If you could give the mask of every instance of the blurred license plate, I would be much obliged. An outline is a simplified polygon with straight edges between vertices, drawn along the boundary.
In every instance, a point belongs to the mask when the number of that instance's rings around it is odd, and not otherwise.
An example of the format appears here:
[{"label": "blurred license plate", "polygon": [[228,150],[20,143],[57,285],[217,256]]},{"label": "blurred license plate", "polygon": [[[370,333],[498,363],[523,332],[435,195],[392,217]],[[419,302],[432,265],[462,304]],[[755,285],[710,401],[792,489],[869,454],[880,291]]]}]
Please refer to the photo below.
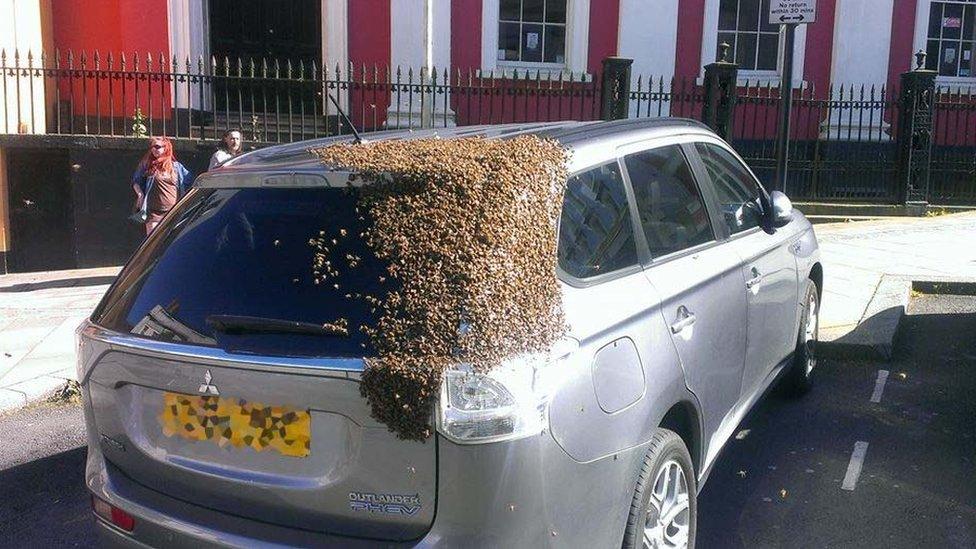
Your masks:
[{"label": "blurred license plate", "polygon": [[242,448],[247,447],[259,452],[270,450],[290,457],[307,457],[310,453],[310,416],[308,410],[299,410],[285,406],[275,406],[249,402],[239,399],[216,396],[198,396],[164,392],[161,412],[159,419],[164,436],[177,437],[192,441],[210,442],[222,447]]}]

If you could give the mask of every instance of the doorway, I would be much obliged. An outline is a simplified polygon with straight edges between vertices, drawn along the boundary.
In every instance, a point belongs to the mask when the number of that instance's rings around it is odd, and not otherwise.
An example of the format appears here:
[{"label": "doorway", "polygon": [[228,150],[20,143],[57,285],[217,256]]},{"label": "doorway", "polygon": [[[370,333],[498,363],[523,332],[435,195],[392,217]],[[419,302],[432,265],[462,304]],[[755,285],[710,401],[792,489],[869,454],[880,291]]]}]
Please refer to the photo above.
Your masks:
[{"label": "doorway", "polygon": [[7,178],[9,185],[11,244],[8,267],[10,272],[27,272],[75,268],[73,202],[68,151],[60,149],[29,150],[25,149],[8,149]]}]

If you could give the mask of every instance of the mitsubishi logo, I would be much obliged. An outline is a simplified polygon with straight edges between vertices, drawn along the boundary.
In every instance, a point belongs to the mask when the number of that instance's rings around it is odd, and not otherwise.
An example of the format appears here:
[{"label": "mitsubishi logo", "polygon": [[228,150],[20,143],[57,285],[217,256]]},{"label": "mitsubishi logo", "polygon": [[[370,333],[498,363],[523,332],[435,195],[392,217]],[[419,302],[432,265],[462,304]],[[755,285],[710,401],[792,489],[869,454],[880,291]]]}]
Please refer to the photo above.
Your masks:
[{"label": "mitsubishi logo", "polygon": [[205,374],[204,379],[204,383],[199,386],[198,392],[204,394],[219,395],[218,388],[213,384],[211,382],[213,378],[210,370],[208,369]]}]

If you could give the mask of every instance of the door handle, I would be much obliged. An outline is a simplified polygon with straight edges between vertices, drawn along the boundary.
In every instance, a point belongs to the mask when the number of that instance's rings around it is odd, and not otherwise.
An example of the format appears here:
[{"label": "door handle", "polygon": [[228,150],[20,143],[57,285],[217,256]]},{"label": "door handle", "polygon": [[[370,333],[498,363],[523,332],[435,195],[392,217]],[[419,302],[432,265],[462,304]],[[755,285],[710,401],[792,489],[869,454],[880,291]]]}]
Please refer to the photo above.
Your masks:
[{"label": "door handle", "polygon": [[746,281],[745,285],[747,289],[751,289],[761,283],[763,276],[756,267],[752,267],[751,272],[753,277]]},{"label": "door handle", "polygon": [[695,323],[696,317],[693,313],[689,312],[687,308],[683,305],[678,308],[676,319],[676,321],[670,325],[671,330],[673,334],[677,334]]}]

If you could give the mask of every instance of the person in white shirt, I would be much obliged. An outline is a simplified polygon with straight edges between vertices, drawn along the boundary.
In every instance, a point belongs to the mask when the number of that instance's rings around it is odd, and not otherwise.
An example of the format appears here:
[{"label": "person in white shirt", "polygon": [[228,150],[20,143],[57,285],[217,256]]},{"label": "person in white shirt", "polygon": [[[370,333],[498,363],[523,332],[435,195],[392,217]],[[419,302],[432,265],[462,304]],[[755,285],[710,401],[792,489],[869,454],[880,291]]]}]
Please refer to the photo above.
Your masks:
[{"label": "person in white shirt", "polygon": [[208,169],[211,170],[219,166],[228,160],[241,154],[243,147],[243,140],[241,132],[235,129],[231,129],[226,131],[223,135],[222,139],[217,151],[211,156]]}]

